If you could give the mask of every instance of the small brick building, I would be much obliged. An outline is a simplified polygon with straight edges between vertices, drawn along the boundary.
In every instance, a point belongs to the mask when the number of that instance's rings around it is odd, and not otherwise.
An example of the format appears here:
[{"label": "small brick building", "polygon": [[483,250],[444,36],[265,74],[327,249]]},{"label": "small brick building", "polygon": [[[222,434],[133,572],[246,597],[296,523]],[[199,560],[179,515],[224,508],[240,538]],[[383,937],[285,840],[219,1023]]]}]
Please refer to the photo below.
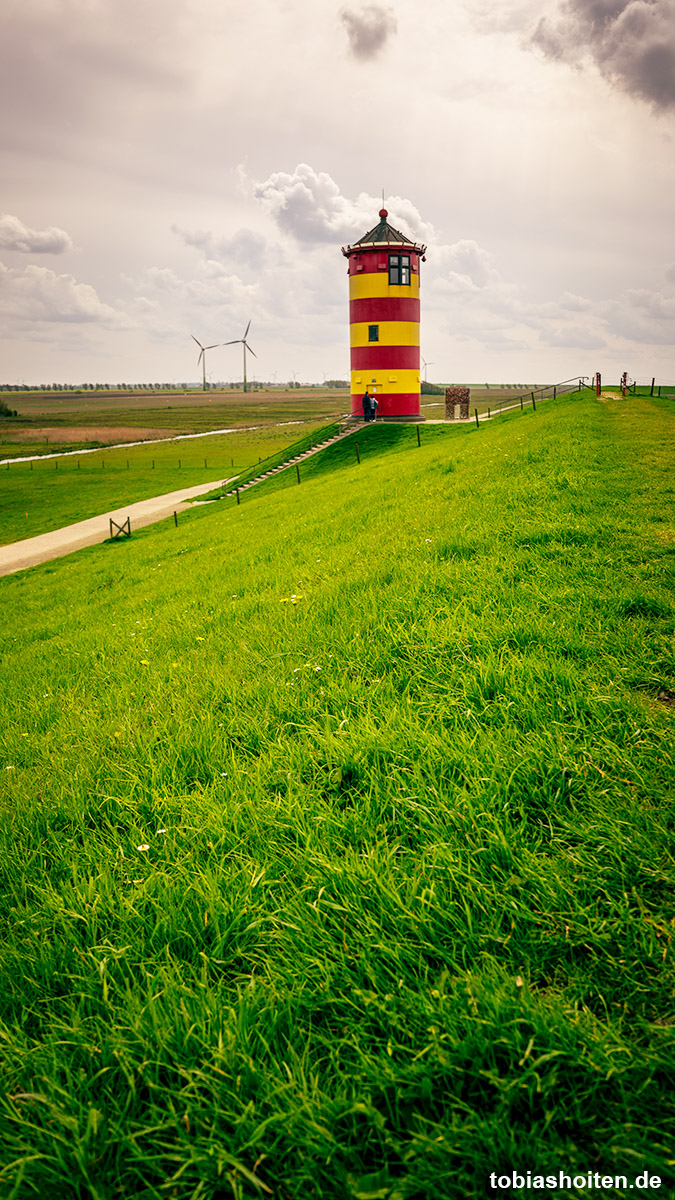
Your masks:
[{"label": "small brick building", "polygon": [[465,419],[469,419],[470,395],[470,388],[463,386],[452,386],[445,389],[445,420]]}]

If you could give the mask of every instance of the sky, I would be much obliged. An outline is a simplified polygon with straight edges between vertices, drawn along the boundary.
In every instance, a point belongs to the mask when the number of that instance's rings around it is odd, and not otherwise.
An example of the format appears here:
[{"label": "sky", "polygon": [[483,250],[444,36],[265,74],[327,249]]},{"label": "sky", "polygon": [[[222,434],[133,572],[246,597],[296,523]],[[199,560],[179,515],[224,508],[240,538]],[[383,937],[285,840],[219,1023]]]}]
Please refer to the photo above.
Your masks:
[{"label": "sky", "polygon": [[[330,0],[5,0],[0,13],[1,188],[0,199],[0,383],[179,382],[199,379],[198,346],[241,339],[249,320],[249,374],[261,380],[349,378],[347,262],[340,249],[376,225],[383,192],[390,223],[428,247],[421,277],[421,344],[429,382],[554,382],[600,370],[608,383],[627,371],[632,379],[675,381],[675,0],[393,0],[392,4]],[[206,375],[214,381],[242,379],[240,345],[209,350]]]}]

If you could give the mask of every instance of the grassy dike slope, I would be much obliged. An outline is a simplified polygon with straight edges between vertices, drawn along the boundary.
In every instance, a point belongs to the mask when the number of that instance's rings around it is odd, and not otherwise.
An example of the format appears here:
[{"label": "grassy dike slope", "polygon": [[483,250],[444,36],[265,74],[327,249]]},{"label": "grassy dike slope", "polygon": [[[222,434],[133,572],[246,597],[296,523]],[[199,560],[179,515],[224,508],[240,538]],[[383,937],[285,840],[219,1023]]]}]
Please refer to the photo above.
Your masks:
[{"label": "grassy dike slope", "polygon": [[78,456],[67,454],[59,458],[13,463],[0,469],[0,545],[5,545],[68,525],[134,502],[223,477],[228,478],[287,447],[291,438],[296,439],[322,428],[320,421],[316,426],[305,424],[292,427],[267,426],[256,430],[241,429],[226,435],[121,447]]},{"label": "grassy dike slope", "polygon": [[484,1197],[491,1171],[656,1173],[672,1187],[674,1110],[673,899],[673,563],[673,409],[645,398],[603,403],[585,395],[472,429],[423,428],[420,450],[412,430],[364,430],[360,467],[340,443],[299,486],[268,485],[185,518],[2,580],[3,690],[0,996],[0,1196],[75,1198],[381,1198],[385,1200]]}]

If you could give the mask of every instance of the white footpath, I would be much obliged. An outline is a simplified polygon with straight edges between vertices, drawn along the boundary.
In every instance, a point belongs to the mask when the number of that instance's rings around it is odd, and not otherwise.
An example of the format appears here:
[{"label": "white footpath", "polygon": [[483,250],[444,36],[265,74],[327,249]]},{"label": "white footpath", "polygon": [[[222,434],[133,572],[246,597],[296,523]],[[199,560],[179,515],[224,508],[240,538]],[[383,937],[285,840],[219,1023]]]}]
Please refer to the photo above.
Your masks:
[{"label": "white footpath", "polygon": [[83,547],[105,541],[110,535],[110,520],[121,526],[129,517],[131,525],[131,531],[160,520],[191,507],[188,501],[195,497],[218,488],[226,480],[218,480],[175,491],[149,499],[136,502],[48,533],[29,538],[0,548],[0,577],[73,552]]}]

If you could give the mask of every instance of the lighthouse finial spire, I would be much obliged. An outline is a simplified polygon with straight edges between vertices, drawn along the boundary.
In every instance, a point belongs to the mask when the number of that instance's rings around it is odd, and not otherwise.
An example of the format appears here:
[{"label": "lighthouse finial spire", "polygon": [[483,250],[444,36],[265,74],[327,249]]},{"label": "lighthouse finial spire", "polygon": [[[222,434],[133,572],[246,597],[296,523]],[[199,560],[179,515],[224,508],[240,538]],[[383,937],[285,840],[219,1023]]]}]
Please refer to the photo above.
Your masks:
[{"label": "lighthouse finial spire", "polygon": [[384,206],[384,188],[382,188],[382,207],[379,213],[380,218],[384,220],[388,215],[388,213]]}]

